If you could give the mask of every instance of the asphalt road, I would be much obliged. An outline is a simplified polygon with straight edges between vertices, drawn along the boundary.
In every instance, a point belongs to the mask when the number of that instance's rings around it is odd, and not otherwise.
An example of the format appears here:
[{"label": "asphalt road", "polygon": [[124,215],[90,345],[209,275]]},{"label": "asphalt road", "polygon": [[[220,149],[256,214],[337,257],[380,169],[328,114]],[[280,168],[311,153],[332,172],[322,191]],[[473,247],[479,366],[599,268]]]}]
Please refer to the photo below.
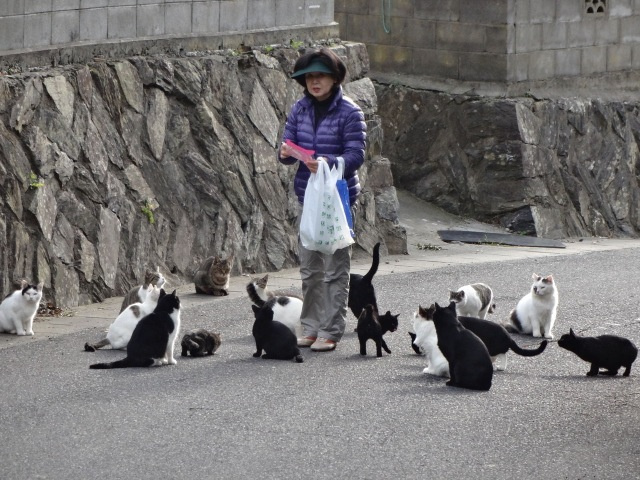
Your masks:
[{"label": "asphalt road", "polygon": [[[372,342],[369,357],[359,356],[354,317],[350,316],[346,335],[334,353],[303,352],[305,363],[253,359],[252,312],[247,297],[188,307],[182,312],[183,329],[203,327],[222,333],[224,343],[214,357],[178,359],[178,366],[91,372],[88,364],[123,357],[120,351],[83,352],[84,342],[98,337],[96,329],[0,349],[0,479],[176,478],[265,479],[331,478],[338,479],[628,479],[640,476],[640,364],[635,364],[630,377],[585,377],[588,365],[553,342],[541,356],[526,359],[509,352],[506,372],[496,372],[490,392],[474,392],[445,386],[445,380],[422,374],[426,359],[413,353],[407,332],[413,310],[434,301],[445,303],[450,289],[481,280],[493,288],[498,308],[492,319],[503,319],[530,287],[532,273],[553,274],[559,289],[560,302],[555,330],[556,339],[571,328],[588,336],[609,333],[626,336],[640,346],[640,248],[451,267],[421,272],[380,276],[374,280],[381,310],[400,314],[401,330],[385,335],[393,354],[376,359]],[[530,337],[515,336],[521,345],[531,346],[539,342]]]}]

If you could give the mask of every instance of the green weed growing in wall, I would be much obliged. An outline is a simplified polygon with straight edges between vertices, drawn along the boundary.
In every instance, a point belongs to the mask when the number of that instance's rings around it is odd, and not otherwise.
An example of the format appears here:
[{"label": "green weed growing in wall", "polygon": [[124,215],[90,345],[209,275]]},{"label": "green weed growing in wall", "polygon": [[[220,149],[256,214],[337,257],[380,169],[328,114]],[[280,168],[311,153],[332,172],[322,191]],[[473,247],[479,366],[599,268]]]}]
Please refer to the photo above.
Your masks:
[{"label": "green weed growing in wall", "polygon": [[45,185],[42,179],[37,176],[34,172],[30,172],[29,177],[29,188],[34,189],[36,189],[44,186]]},{"label": "green weed growing in wall", "polygon": [[150,201],[147,200],[144,205],[141,206],[141,210],[142,212],[147,218],[150,224],[154,224],[155,220],[153,212],[153,207],[150,202]]}]

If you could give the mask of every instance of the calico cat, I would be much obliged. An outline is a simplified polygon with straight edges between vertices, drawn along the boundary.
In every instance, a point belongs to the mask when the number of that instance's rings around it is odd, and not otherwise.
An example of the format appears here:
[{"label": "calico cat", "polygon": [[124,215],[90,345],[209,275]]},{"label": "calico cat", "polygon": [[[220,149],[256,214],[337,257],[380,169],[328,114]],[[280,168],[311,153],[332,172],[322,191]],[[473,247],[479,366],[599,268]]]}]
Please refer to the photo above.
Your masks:
[{"label": "calico cat", "polygon": [[[288,327],[281,323],[273,320],[274,316],[274,310],[267,304],[262,307],[252,305],[255,318],[252,330],[256,346],[256,351],[252,356],[257,358],[261,356],[265,359],[273,359],[288,360],[295,359],[296,363],[301,363],[304,361],[299,349],[296,336]],[[264,349],[264,356],[262,353]]]},{"label": "calico cat", "polygon": [[429,309],[425,309],[421,306],[418,307],[418,311],[414,313],[413,328],[415,332],[412,338],[413,340],[412,345],[418,349],[422,349],[427,358],[427,366],[422,373],[438,376],[449,377],[449,363],[442,353],[438,346],[438,339],[433,318],[433,313],[436,307],[432,305]]},{"label": "calico cat", "polygon": [[368,272],[364,275],[354,274],[350,274],[348,301],[348,307],[356,318],[359,318],[364,308],[370,304],[377,309],[378,307],[375,290],[372,284],[372,280],[377,271],[379,264],[379,255],[380,241],[373,247],[373,255],[372,264]]},{"label": "calico cat", "polygon": [[511,311],[509,320],[510,324],[504,325],[510,333],[515,333],[530,334],[535,337],[539,337],[543,336],[548,339],[553,339],[552,330],[555,322],[558,303],[558,291],[552,275],[543,277],[535,273],[531,276],[534,280],[529,293],[520,299],[515,309]]},{"label": "calico cat", "polygon": [[612,335],[602,335],[595,337],[581,337],[576,335],[571,328],[569,333],[562,335],[558,342],[560,347],[572,352],[585,361],[591,363],[591,367],[586,376],[597,376],[601,368],[606,369],[602,373],[606,375],[613,376],[617,375],[619,368],[626,367],[623,376],[629,376],[631,367],[637,356],[638,350],[636,346],[629,340],[623,337]]},{"label": "calico cat", "polygon": [[145,273],[143,284],[133,288],[124,296],[122,304],[121,303],[120,313],[131,304],[144,302],[149,285],[160,287],[165,286],[165,278],[160,271],[159,267],[157,267],[156,271],[148,270]]},{"label": "calico cat", "polygon": [[93,352],[105,346],[110,345],[112,349],[125,349],[136,326],[142,318],[154,311],[160,296],[165,290],[150,284],[145,292],[145,298],[144,302],[131,304],[123,310],[109,327],[105,338],[93,344],[85,343],[84,347],[85,351]]},{"label": "calico cat", "polygon": [[232,253],[226,260],[215,256],[208,257],[197,270],[194,276],[195,292],[200,294],[204,294],[216,296],[224,296],[228,295],[228,291],[230,280],[230,275],[234,256]]},{"label": "calico cat", "polygon": [[398,326],[398,315],[392,315],[389,310],[383,316],[379,316],[377,309],[372,304],[368,304],[363,309],[358,320],[357,329],[360,346],[360,355],[366,356],[366,342],[371,339],[376,343],[376,353],[377,357],[382,357],[382,348],[390,355],[391,351],[388,347],[383,337],[387,331],[394,332]]},{"label": "calico cat", "polygon": [[141,319],[134,329],[127,347],[127,355],[124,359],[109,363],[90,364],[90,369],[103,369],[137,367],[148,367],[168,364],[173,365],[177,363],[174,357],[175,342],[180,330],[180,302],[175,290],[171,294],[161,293],[156,307],[153,312]]},{"label": "calico cat", "polygon": [[456,311],[459,316],[467,316],[485,319],[488,312],[492,314],[495,310],[495,305],[493,302],[493,293],[491,288],[487,285],[483,283],[473,283],[475,284],[466,285],[460,288],[456,291],[450,291],[449,300],[456,302]]},{"label": "calico cat", "polygon": [[26,335],[30,336],[34,335],[33,328],[33,322],[38,310],[40,302],[42,298],[44,282],[41,282],[36,285],[29,284],[26,280],[22,280],[20,288],[7,296],[0,304],[0,332],[10,333],[22,336]]},{"label": "calico cat", "polygon": [[457,318],[455,302],[451,302],[448,307],[440,307],[436,302],[433,318],[438,339],[438,346],[449,364],[450,379],[446,385],[476,390],[488,391],[491,387],[493,374],[493,367],[490,355],[484,343],[471,331],[464,328]]},{"label": "calico cat", "polygon": [[180,356],[188,356],[189,353],[192,357],[201,357],[207,355],[213,355],[220,346],[221,344],[221,339],[219,333],[214,333],[202,328],[198,328],[189,331],[185,333],[181,341],[182,352]]},{"label": "calico cat", "polygon": [[302,336],[302,328],[300,320],[303,302],[299,297],[291,295],[279,295],[267,289],[266,285],[269,276],[267,275],[261,279],[253,280],[247,285],[246,289],[249,297],[256,306],[262,307],[268,304],[274,313],[274,320],[284,324],[290,328],[294,334],[298,337]]}]

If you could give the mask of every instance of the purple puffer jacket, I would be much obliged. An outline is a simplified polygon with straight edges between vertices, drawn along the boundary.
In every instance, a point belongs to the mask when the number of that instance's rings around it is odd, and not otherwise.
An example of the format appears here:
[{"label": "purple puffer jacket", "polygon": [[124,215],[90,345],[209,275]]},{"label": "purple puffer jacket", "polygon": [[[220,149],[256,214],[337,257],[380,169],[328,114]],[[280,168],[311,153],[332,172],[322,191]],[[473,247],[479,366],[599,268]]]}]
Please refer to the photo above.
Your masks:
[{"label": "purple puffer jacket", "polygon": [[[343,157],[345,164],[344,178],[348,181],[350,204],[354,205],[361,190],[357,170],[364,162],[366,127],[362,110],[348,97],[344,96],[340,86],[325,116],[321,121],[319,125],[315,126],[315,119],[313,99],[307,95],[295,103],[291,110],[286,122],[282,141],[289,140],[304,148],[315,151],[315,157],[326,157],[330,168],[337,164],[336,157]],[[300,203],[303,203],[305,190],[311,173],[305,165],[292,157],[282,158],[278,155],[278,159],[281,163],[289,165],[299,162],[294,182],[294,189]]]}]

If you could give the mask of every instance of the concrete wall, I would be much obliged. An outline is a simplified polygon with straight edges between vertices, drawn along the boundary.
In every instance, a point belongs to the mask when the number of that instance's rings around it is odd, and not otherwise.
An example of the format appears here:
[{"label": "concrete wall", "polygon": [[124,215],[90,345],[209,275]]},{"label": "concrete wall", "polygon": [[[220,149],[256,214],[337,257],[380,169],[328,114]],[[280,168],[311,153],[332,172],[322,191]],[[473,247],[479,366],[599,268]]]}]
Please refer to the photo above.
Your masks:
[{"label": "concrete wall", "polygon": [[171,36],[208,35],[225,32],[238,32],[299,26],[327,25],[333,22],[334,0],[4,0],[0,0],[0,55],[11,54],[27,49],[37,49],[136,39],[161,38]]},{"label": "concrete wall", "polygon": [[391,0],[374,2],[365,0],[335,0],[335,19],[340,25],[340,37],[346,40],[362,41],[368,45],[372,71],[425,75],[450,79],[507,82],[548,79],[554,77],[587,75],[625,70],[640,69],[640,0]]}]

